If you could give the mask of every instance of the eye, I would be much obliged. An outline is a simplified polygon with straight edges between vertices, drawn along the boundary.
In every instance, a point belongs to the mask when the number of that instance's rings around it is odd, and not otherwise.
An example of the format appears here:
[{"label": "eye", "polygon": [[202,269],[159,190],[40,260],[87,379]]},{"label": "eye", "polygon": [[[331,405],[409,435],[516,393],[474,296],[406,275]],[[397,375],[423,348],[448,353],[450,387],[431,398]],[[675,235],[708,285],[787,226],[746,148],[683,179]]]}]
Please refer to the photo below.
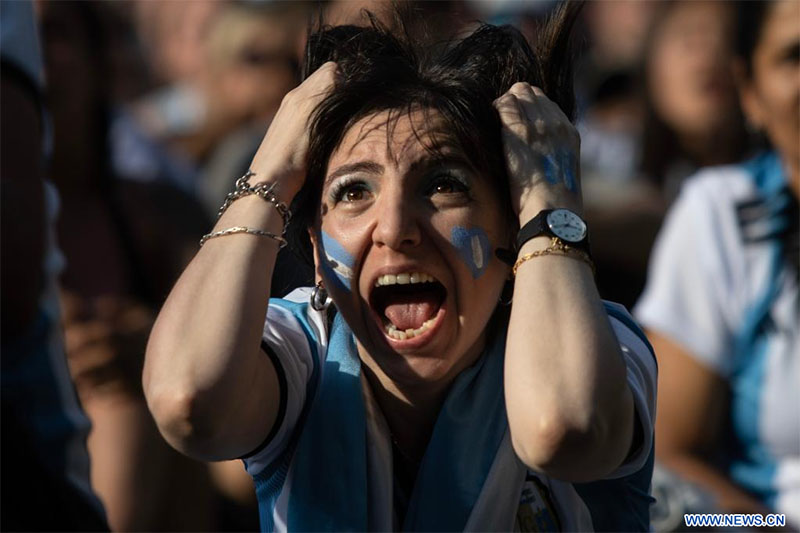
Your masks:
[{"label": "eye", "polygon": [[432,196],[436,194],[461,194],[469,192],[469,187],[465,181],[461,177],[448,173],[438,173],[431,180],[427,188],[426,193],[428,196]]},{"label": "eye", "polygon": [[367,191],[362,187],[352,187],[343,194],[343,199],[348,202],[355,202],[364,199]]},{"label": "eye", "polygon": [[332,189],[330,195],[331,201],[335,204],[340,202],[351,203],[356,203],[368,199],[371,192],[369,188],[364,182],[353,180],[346,180],[336,184]]}]

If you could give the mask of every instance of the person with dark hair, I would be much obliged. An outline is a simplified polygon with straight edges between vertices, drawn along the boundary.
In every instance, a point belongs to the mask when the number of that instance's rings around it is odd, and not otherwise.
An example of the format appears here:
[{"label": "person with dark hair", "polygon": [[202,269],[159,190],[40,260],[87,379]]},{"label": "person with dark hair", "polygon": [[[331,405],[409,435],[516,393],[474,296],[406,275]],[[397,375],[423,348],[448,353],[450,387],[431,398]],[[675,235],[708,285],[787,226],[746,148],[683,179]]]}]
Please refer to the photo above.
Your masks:
[{"label": "person with dark hair", "polygon": [[[657,363],[646,339],[623,307],[601,301],[594,284],[578,176],[579,137],[567,118],[573,111],[569,34],[578,6],[566,3],[557,9],[533,49],[514,28],[483,25],[461,41],[425,43],[400,16],[392,32],[373,19],[368,27],[342,26],[321,29],[309,37],[304,82],[286,96],[250,167],[223,204],[219,221],[173,289],[156,322],[148,344],[143,381],[150,408],[165,438],[182,453],[207,460],[241,457],[256,483],[262,530],[647,530]],[[317,286],[269,301],[271,272],[290,216],[294,244],[313,259]]]},{"label": "person with dark hair", "polygon": [[636,310],[660,356],[661,380],[657,426],[660,463],[713,495],[712,506],[717,510],[740,513],[785,513],[789,527],[800,528],[800,318],[798,313],[798,200],[800,185],[800,4],[793,0],[741,3],[739,17],[739,95],[747,120],[765,133],[772,147],[743,164],[708,168],[687,181],[665,222],[652,258],[647,288]]}]

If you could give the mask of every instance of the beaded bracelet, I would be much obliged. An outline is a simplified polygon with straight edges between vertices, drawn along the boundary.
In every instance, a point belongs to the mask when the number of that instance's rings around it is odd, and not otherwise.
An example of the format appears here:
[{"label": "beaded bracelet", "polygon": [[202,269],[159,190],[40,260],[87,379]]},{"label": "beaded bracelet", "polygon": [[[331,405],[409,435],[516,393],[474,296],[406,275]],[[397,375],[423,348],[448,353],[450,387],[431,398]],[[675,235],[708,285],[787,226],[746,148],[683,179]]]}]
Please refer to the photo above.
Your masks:
[{"label": "beaded bracelet", "polygon": [[265,183],[267,182],[258,183],[251,186],[248,179],[256,173],[249,169],[244,175],[236,180],[234,190],[226,195],[225,201],[218,211],[218,219],[223,214],[234,201],[246,196],[254,194],[274,205],[283,219],[284,224],[282,234],[280,235],[285,235],[292,214],[284,202],[279,201],[274,192],[277,182]]},{"label": "beaded bracelet", "polygon": [[593,275],[596,273],[594,262],[586,252],[567,245],[559,238],[553,237],[548,248],[527,253],[517,259],[512,268],[513,275],[516,276],[518,268],[525,262],[533,258],[548,255],[558,255],[575,258],[584,261],[591,267]]}]

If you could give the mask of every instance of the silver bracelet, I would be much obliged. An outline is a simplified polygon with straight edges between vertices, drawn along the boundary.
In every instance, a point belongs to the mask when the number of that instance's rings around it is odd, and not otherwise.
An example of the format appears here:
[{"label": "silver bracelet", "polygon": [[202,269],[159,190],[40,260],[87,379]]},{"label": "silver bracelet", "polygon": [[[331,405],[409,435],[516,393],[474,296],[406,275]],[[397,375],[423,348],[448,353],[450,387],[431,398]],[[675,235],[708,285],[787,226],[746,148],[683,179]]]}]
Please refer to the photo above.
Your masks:
[{"label": "silver bracelet", "polygon": [[199,244],[201,248],[208,240],[218,237],[241,233],[271,238],[279,242],[281,248],[283,248],[287,243],[286,239],[279,235],[258,229],[251,228],[240,226],[236,226],[204,235],[201,239]]},{"label": "silver bracelet", "polygon": [[244,175],[236,180],[234,190],[226,195],[225,201],[218,211],[218,219],[223,214],[234,201],[246,196],[254,194],[274,205],[282,217],[284,222],[282,235],[285,235],[291,218],[291,213],[286,204],[278,200],[274,192],[277,182],[266,183],[266,182],[259,183],[251,186],[248,179],[256,174],[252,170],[248,170]]}]

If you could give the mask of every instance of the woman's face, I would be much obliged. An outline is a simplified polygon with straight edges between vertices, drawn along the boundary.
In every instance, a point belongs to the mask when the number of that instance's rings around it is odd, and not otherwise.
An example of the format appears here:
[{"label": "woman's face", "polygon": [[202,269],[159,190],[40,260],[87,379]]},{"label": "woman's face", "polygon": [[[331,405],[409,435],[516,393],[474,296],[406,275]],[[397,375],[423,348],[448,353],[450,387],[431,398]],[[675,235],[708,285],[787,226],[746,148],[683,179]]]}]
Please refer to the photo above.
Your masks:
[{"label": "woman's face", "polygon": [[800,3],[795,0],[783,0],[770,6],[761,32],[761,36],[752,56],[752,75],[743,81],[741,93],[743,107],[749,121],[765,131],[771,142],[791,169],[796,191],[798,187],[797,182],[800,177],[800,22]]},{"label": "woman's face", "polygon": [[655,109],[661,119],[680,135],[709,135],[726,122],[737,104],[731,67],[732,49],[732,34],[734,26],[734,8],[725,2],[713,1],[702,2],[682,1],[670,5],[663,20],[659,22],[648,57],[648,90]]},{"label": "woman's face", "polygon": [[330,159],[323,188],[318,223],[312,233],[318,277],[322,278],[337,307],[356,335],[361,358],[372,371],[381,374],[399,384],[446,382],[477,359],[485,341],[485,330],[508,274],[508,267],[495,258],[494,249],[507,246],[510,239],[508,218],[488,177],[477,172],[454,139],[446,133],[440,115],[418,111],[411,114],[400,113],[397,119],[388,123],[388,111],[362,119],[346,133],[341,143]]}]

